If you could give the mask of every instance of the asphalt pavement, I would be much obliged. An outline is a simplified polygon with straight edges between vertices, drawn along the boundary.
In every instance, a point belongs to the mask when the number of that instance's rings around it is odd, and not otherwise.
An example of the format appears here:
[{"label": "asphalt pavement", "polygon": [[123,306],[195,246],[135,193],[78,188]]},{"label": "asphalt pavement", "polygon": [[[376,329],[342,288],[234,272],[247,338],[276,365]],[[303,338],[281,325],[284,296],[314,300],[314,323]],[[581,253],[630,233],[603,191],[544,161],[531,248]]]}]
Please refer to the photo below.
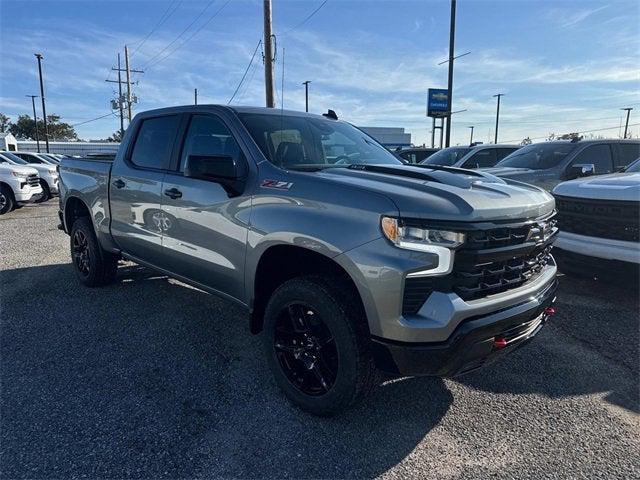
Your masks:
[{"label": "asphalt pavement", "polygon": [[76,281],[69,261],[68,237],[57,229],[56,201],[23,208],[0,217],[0,478],[8,478],[396,478],[640,478],[639,299],[634,287],[562,277],[556,314],[534,341],[488,368],[455,379],[415,378],[391,379],[382,384],[364,404],[338,418],[315,418],[290,405],[276,388],[261,353],[259,338],[249,335],[247,315],[236,306],[136,265],[121,266],[117,283],[100,289],[85,289]]}]

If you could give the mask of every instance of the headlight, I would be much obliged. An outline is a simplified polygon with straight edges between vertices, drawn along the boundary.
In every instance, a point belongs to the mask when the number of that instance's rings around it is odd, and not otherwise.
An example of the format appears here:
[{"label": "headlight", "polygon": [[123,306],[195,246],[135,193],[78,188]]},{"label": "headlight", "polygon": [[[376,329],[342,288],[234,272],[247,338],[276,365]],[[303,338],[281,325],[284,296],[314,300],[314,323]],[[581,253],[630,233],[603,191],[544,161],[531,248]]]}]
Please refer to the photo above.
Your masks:
[{"label": "headlight", "polygon": [[381,227],[384,234],[393,244],[400,248],[430,253],[437,256],[438,261],[428,268],[408,273],[406,277],[419,277],[439,275],[447,275],[452,271],[454,258],[454,249],[464,243],[465,237],[464,233],[403,225],[401,220],[390,217],[381,217]]},{"label": "headlight", "polygon": [[10,172],[13,176],[18,178],[18,180],[26,181],[27,179],[26,175],[24,173],[18,172],[12,172],[14,171]]},{"label": "headlight", "polygon": [[465,237],[463,233],[404,225],[398,219],[390,217],[382,217],[381,222],[381,226],[384,233],[387,238],[398,247],[403,248],[422,251],[432,251],[425,246],[437,246],[446,247],[452,249],[464,244]]}]

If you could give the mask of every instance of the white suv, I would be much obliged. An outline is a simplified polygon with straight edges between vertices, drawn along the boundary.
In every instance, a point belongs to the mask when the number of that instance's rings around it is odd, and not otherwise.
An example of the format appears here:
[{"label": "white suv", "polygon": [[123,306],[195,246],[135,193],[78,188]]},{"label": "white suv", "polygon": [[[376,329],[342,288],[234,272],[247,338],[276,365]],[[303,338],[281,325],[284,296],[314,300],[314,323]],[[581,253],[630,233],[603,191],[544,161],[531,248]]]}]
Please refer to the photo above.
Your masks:
[{"label": "white suv", "polygon": [[15,164],[20,164],[35,168],[38,172],[43,190],[43,194],[40,200],[44,202],[53,196],[57,196],[59,192],[58,179],[59,178],[56,166],[52,161],[36,153],[30,152],[2,152],[2,154]]},{"label": "white suv", "polygon": [[37,170],[32,168],[13,164],[1,155],[5,152],[0,152],[0,216],[9,212],[19,205],[37,200],[42,194],[42,190]]}]

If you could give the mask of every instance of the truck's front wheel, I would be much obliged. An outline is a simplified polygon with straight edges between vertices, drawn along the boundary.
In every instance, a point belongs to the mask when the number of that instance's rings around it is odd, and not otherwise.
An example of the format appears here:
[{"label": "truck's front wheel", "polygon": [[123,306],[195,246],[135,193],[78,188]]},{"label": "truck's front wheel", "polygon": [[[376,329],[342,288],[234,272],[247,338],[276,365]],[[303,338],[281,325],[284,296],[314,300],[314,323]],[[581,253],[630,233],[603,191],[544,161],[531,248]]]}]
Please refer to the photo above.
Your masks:
[{"label": "truck's front wheel", "polygon": [[0,185],[0,215],[10,212],[14,207],[15,204],[13,194],[10,188],[4,185]]},{"label": "truck's front wheel", "polygon": [[375,384],[377,377],[374,364],[369,349],[369,338],[364,316],[354,295],[348,287],[341,288],[340,284],[322,277],[308,276],[288,280],[276,290],[269,301],[265,312],[263,341],[267,360],[277,383],[291,401],[306,411],[318,415],[331,415],[341,412],[358,402]]},{"label": "truck's front wheel", "polygon": [[70,234],[70,243],[71,255],[75,272],[79,280],[85,285],[91,287],[101,286],[111,282],[116,278],[118,258],[114,255],[106,251],[101,248],[95,235],[92,223],[88,217],[80,217],[73,223]]}]

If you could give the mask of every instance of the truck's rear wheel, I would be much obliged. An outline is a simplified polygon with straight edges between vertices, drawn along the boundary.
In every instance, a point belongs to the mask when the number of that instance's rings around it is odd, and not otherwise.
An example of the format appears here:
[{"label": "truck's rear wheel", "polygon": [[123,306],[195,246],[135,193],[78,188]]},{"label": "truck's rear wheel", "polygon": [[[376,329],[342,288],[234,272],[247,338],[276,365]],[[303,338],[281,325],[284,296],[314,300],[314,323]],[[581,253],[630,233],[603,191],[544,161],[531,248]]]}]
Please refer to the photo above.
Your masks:
[{"label": "truck's rear wheel", "polygon": [[14,207],[15,203],[13,193],[9,187],[5,185],[0,185],[0,215],[10,212]]},{"label": "truck's rear wheel", "polygon": [[105,251],[101,248],[95,235],[92,223],[88,217],[80,217],[73,223],[70,234],[70,241],[71,255],[75,272],[79,280],[86,286],[93,287],[105,285],[115,280],[117,272],[118,257],[110,253]]},{"label": "truck's rear wheel", "polygon": [[308,412],[319,415],[333,415],[350,407],[363,398],[375,384],[377,375],[369,349],[369,336],[364,317],[350,288],[339,288],[340,284],[321,277],[309,276],[288,280],[276,290],[269,301],[265,311],[263,341],[266,357],[278,385],[292,402]]}]

